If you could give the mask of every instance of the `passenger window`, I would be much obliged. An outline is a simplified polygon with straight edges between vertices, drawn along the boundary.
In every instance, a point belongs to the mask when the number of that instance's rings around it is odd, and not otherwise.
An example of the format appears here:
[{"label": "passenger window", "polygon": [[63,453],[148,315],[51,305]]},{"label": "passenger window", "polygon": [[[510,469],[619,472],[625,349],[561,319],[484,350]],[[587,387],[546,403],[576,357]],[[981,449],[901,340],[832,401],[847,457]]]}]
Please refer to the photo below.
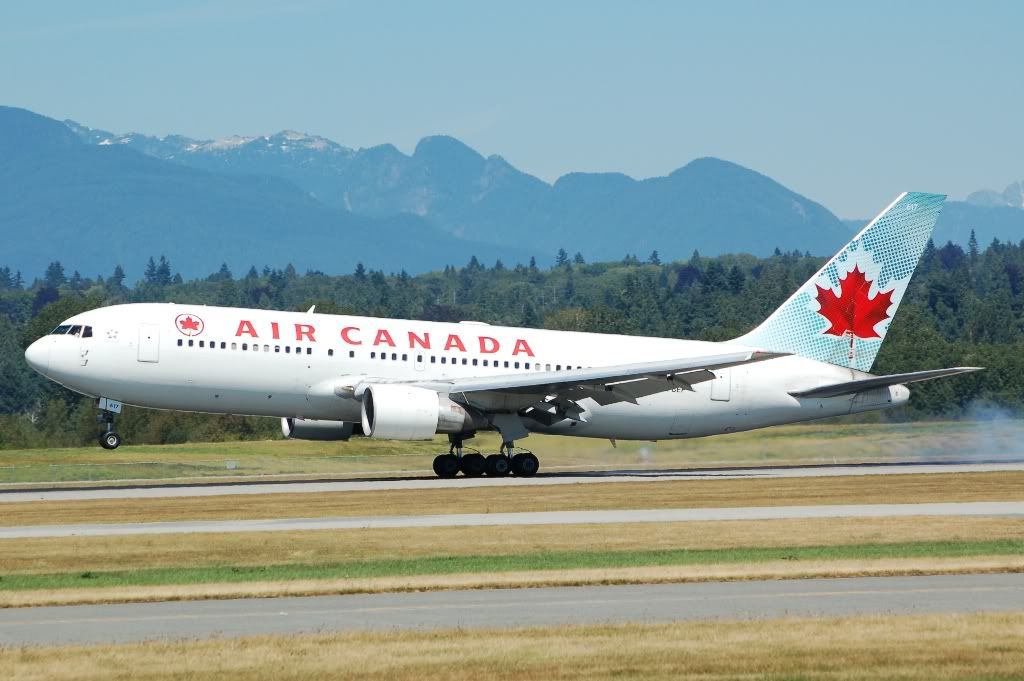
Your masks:
[{"label": "passenger window", "polygon": [[209,348],[214,350],[218,349],[216,347],[216,342],[212,341],[211,341],[209,345]]},{"label": "passenger window", "polygon": [[466,358],[463,358],[462,361],[462,365],[467,365],[468,361]]},{"label": "passenger window", "polygon": [[376,358],[376,354],[373,350],[370,355],[371,360]]},{"label": "passenger window", "polygon": [[550,364],[546,364],[545,366],[545,370],[547,371],[551,371],[551,366]]},{"label": "passenger window", "polygon": [[507,361],[504,361],[504,368],[509,368],[509,361],[505,360]]},{"label": "passenger window", "polygon": [[226,342],[221,342],[220,347],[220,349],[226,349],[227,345]]},{"label": "passenger window", "polygon": [[334,351],[333,349],[329,349],[328,351],[328,355],[329,357],[333,357],[334,353]]},{"label": "passenger window", "polygon": [[408,357],[406,353],[405,355],[403,352],[402,357],[402,361],[407,361]]},{"label": "passenger window", "polygon": [[478,364],[478,361],[475,357],[472,361],[472,365],[475,366],[479,365]]},{"label": "passenger window", "polygon": [[436,362],[436,356],[431,356],[430,359],[430,363],[435,364]]},{"label": "passenger window", "polygon": [[350,350],[349,352],[349,356],[350,358],[354,358],[355,354],[354,350]]},{"label": "passenger window", "polygon": [[485,367],[489,366],[488,361],[490,360],[484,359],[483,362],[483,366]]},{"label": "passenger window", "polygon": [[524,364],[524,368],[528,370],[529,368],[530,370],[530,364],[531,363],[527,362]]},{"label": "passenger window", "polygon": [[231,350],[237,350],[237,343],[233,342],[231,344]]},{"label": "passenger window", "polygon": [[281,352],[280,351],[280,346],[275,346],[274,348],[274,352],[277,353]]},{"label": "passenger window", "polygon": [[519,362],[515,362],[514,364],[514,368],[517,369],[521,368],[520,367],[520,363]]},{"label": "passenger window", "polygon": [[291,347],[289,346],[285,346],[285,350],[286,354],[290,354],[291,352]]},{"label": "passenger window", "polygon": [[397,353],[392,353],[391,355],[391,359],[394,361],[398,360],[397,359]]},{"label": "passenger window", "polygon": [[312,348],[307,348],[306,350],[306,354],[309,355],[313,354],[312,353]]},{"label": "passenger window", "polygon": [[556,371],[560,371],[561,370],[561,366],[562,365],[558,364],[556,366]]},{"label": "passenger window", "polygon": [[441,359],[441,364],[446,364],[446,357],[442,356]]},{"label": "passenger window", "polygon": [[387,353],[382,352],[380,355],[380,359],[383,360],[387,360]]},{"label": "passenger window", "polygon": [[191,339],[189,339],[188,342],[188,347],[193,347],[194,345],[194,341]]},{"label": "passenger window", "polygon": [[421,363],[424,361],[422,355],[417,355],[416,361],[417,363]]},{"label": "passenger window", "polygon": [[266,353],[270,352],[270,346],[268,345],[264,345],[263,347],[263,351]]},{"label": "passenger window", "polygon": [[247,351],[248,350],[248,346],[247,343],[243,343],[241,347],[241,348],[243,351]]},{"label": "passenger window", "polygon": [[180,347],[183,346],[183,339],[180,339],[180,337],[177,341],[177,345]]}]

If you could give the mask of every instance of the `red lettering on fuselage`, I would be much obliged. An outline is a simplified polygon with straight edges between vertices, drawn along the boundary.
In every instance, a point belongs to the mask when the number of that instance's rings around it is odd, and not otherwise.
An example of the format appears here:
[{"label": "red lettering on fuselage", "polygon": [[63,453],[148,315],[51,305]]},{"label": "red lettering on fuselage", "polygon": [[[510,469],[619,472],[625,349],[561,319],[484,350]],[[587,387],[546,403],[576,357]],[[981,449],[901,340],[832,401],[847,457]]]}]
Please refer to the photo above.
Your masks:
[{"label": "red lettering on fuselage", "polygon": [[316,342],[314,336],[315,330],[313,326],[309,324],[305,324],[295,323],[295,329],[296,341],[302,341],[304,338],[310,342]]},{"label": "red lettering on fuselage", "polygon": [[280,339],[279,326],[278,322],[271,322],[272,339]]},{"label": "red lettering on fuselage", "polygon": [[396,347],[396,345],[388,331],[384,329],[378,329],[373,345],[378,346],[384,344],[392,347]]},{"label": "red lettering on fuselage", "polygon": [[345,327],[341,330],[340,334],[343,341],[351,345],[362,345],[362,341],[355,339],[351,336],[352,332],[360,331],[360,327],[353,327]]},{"label": "red lettering on fuselage", "polygon": [[489,354],[497,353],[501,347],[497,339],[489,337],[482,336],[478,337],[480,353]]},{"label": "red lettering on fuselage", "polygon": [[522,353],[534,358],[534,353],[525,339],[517,339],[512,354],[513,356]]},{"label": "red lettering on fuselage", "polygon": [[243,335],[248,335],[254,338],[259,338],[251,321],[245,320],[241,320],[236,331],[236,337],[239,337]]},{"label": "red lettering on fuselage", "polygon": [[419,335],[412,331],[408,331],[408,336],[409,348],[412,349],[417,345],[424,349],[430,349],[430,336],[429,332],[425,332],[421,338]]},{"label": "red lettering on fuselage", "polygon": [[449,334],[444,347],[445,350],[449,350],[455,348],[462,352],[466,352],[465,346],[459,336],[454,334]]}]

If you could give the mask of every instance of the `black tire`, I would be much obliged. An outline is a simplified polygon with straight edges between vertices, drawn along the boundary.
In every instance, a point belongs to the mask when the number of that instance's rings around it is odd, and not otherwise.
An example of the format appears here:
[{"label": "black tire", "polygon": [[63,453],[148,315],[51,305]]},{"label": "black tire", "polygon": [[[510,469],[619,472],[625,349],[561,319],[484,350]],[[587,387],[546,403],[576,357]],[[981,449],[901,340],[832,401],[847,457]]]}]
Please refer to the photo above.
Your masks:
[{"label": "black tire", "polygon": [[512,457],[511,466],[513,475],[521,477],[533,477],[537,472],[539,468],[539,460],[531,453],[520,453]]},{"label": "black tire", "polygon": [[486,457],[486,475],[490,477],[504,477],[510,474],[511,467],[508,457],[500,454],[492,454]]},{"label": "black tire", "polygon": [[99,443],[104,449],[111,450],[118,448],[122,442],[121,436],[115,432],[111,431],[106,433],[101,434],[99,438]]},{"label": "black tire", "polygon": [[485,473],[486,463],[484,456],[478,453],[470,453],[462,456],[460,467],[463,473],[467,477],[480,477]]},{"label": "black tire", "polygon": [[438,478],[449,479],[456,477],[459,471],[459,462],[457,457],[452,454],[445,454],[436,456],[433,463],[433,469]]}]

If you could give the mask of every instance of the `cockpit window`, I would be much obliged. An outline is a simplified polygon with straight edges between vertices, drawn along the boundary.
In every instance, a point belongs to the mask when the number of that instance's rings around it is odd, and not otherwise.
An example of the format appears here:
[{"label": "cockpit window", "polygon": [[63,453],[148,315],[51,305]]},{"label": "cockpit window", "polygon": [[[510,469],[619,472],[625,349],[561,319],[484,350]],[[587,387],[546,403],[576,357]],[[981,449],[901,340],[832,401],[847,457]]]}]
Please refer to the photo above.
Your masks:
[{"label": "cockpit window", "polygon": [[84,326],[82,332],[82,338],[91,338],[93,334],[92,326]]},{"label": "cockpit window", "polygon": [[62,335],[67,334],[71,327],[70,325],[58,325],[52,332],[51,330],[51,335]]},{"label": "cockpit window", "polygon": [[70,328],[69,334],[74,335],[80,335],[82,329],[81,325],[75,325]]}]

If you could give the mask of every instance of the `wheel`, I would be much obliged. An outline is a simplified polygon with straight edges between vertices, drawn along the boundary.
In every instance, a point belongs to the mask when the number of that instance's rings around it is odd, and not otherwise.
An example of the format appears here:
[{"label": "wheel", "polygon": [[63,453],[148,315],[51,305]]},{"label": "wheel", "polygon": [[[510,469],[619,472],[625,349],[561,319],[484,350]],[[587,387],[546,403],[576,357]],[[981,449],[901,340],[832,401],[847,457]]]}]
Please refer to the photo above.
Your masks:
[{"label": "wheel", "polygon": [[433,469],[436,475],[440,478],[448,479],[456,477],[459,471],[459,460],[454,454],[444,454],[436,456],[433,463]]},{"label": "wheel", "polygon": [[465,476],[470,477],[478,477],[484,475],[486,464],[484,456],[478,453],[470,453],[462,455],[460,468]]},{"label": "wheel", "polygon": [[100,435],[99,440],[100,445],[105,449],[112,450],[120,446],[122,440],[120,435],[113,431],[109,431]]},{"label": "wheel", "polygon": [[539,468],[539,460],[531,453],[520,453],[512,457],[511,466],[512,473],[517,476],[524,477],[531,477],[535,475]]},{"label": "wheel", "polygon": [[510,465],[508,457],[500,454],[492,454],[486,457],[485,464],[485,469],[486,475],[493,477],[503,477],[508,475],[510,471]]}]

